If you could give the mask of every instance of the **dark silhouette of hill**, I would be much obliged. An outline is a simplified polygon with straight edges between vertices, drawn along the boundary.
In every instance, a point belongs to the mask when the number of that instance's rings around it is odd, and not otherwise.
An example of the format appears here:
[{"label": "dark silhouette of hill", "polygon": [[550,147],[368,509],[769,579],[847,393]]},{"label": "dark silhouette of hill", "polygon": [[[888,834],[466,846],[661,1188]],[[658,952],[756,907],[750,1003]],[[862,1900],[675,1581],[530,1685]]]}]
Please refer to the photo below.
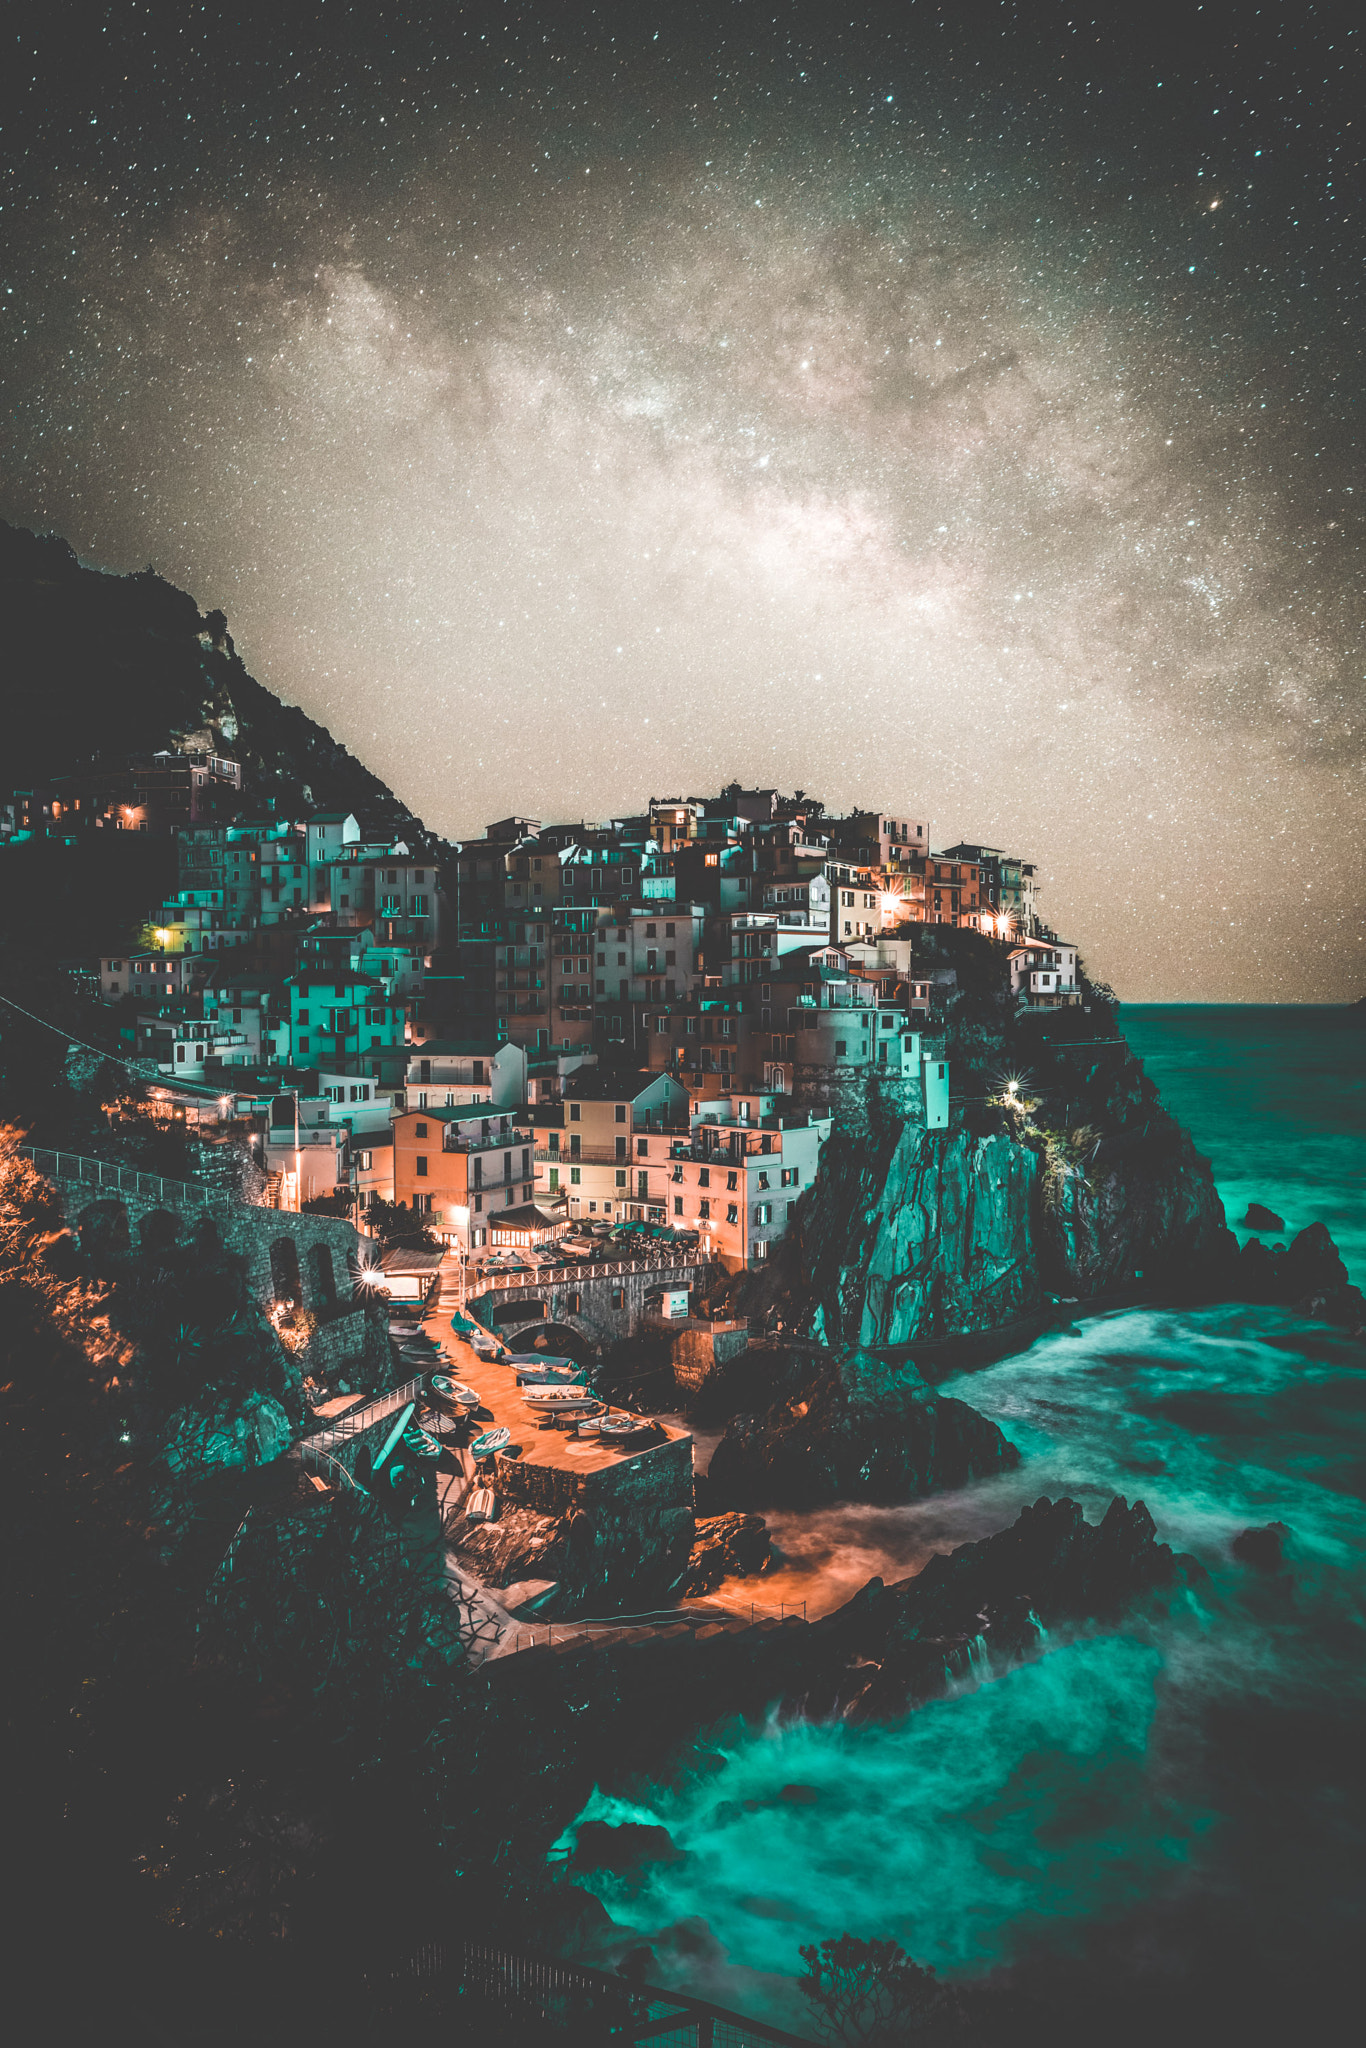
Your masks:
[{"label": "dark silhouette of hill", "polygon": [[223,612],[201,614],[196,600],[149,569],[126,576],[83,567],[66,540],[0,523],[0,644],[4,647],[6,713],[1,794],[78,771],[95,758],[155,751],[200,734],[206,747],[240,761],[244,769],[244,810],[259,811],[270,804],[284,818],[312,809],[354,811],[363,822],[390,836],[425,837],[422,826],[392,792],[323,727],[255,681],[235,652]]}]

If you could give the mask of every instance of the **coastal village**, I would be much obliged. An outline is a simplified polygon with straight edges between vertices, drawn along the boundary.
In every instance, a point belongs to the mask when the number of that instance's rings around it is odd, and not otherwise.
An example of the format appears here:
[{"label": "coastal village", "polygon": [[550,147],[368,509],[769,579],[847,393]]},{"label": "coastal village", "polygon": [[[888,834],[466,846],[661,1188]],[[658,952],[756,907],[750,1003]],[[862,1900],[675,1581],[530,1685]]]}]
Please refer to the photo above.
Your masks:
[{"label": "coastal village", "polygon": [[[660,1363],[680,1409],[774,1321],[737,1310],[734,1289],[777,1257],[842,1109],[879,1088],[901,1118],[931,1132],[949,1128],[952,1076],[939,1017],[957,976],[925,938],[934,926],[983,935],[1021,1013],[1080,1004],[1077,951],[1043,923],[1034,864],[988,844],[933,845],[928,820],[873,807],[837,817],[814,797],[732,785],[715,796],[654,797],[637,816],[561,824],[517,814],[456,845],[351,812],[255,808],[239,762],[194,742],[12,793],[0,807],[0,855],[33,842],[108,848],[140,835],[173,844],[176,886],[147,908],[139,943],[101,953],[97,992],[121,1059],[144,1087],[143,1111],[230,1158],[235,1242],[252,1266],[258,1299],[296,1363],[305,1421],[294,1450],[320,1494],[389,1466],[424,1457],[457,1580],[500,1646],[518,1604],[568,1611],[677,1596],[697,1535],[691,1434],[680,1415],[643,1414],[636,1376],[604,1373],[625,1348]],[[77,1186],[68,1211],[93,1232],[89,1181],[111,1184],[135,1240],[149,1207],[138,1177],[109,1162],[32,1154],[38,1169]],[[701,1580],[742,1566],[756,1535],[736,1527]],[[150,1207],[163,1216],[196,1194],[159,1185]],[[564,1555],[563,1522],[579,1514],[577,1557]]]},{"label": "coastal village", "polygon": [[362,1225],[376,1203],[401,1205],[458,1256],[480,1266],[499,1251],[631,1229],[687,1244],[732,1274],[767,1260],[818,1166],[833,1104],[870,1072],[916,1083],[929,1129],[947,1125],[951,1076],[936,1039],[934,1014],[955,972],[917,954],[917,933],[937,925],[981,932],[1000,946],[1022,1011],[1078,1004],[1077,951],[1042,922],[1034,864],[992,846],[960,843],[932,851],[928,822],[871,809],[836,818],[816,799],[731,786],[716,797],[652,799],[639,816],[563,825],[510,816],[460,845],[391,839],[354,814],[248,815],[236,761],[191,750],[120,763],[0,802],[0,846],[126,832],[174,835],[178,886],[148,911],[142,945],[99,958],[99,995],[117,1015],[119,1040],[170,1113],[254,1132],[266,1203],[297,1211],[322,1203]]}]

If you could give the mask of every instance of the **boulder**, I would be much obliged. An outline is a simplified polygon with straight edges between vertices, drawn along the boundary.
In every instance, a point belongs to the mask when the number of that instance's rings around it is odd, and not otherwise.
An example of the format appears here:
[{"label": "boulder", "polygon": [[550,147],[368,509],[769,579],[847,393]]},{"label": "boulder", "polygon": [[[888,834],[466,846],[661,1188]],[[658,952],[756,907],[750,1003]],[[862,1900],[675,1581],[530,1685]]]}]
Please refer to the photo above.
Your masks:
[{"label": "boulder", "polygon": [[1288,1527],[1280,1522],[1273,1522],[1264,1526],[1245,1529],[1231,1542],[1232,1555],[1259,1572],[1268,1573],[1279,1570],[1284,1561],[1284,1545],[1290,1534]]},{"label": "boulder", "polygon": [[731,1513],[698,1520],[683,1589],[685,1597],[697,1597],[711,1592],[727,1576],[747,1576],[764,1571],[771,1554],[769,1534],[763,1517],[755,1513]]},{"label": "boulder", "polygon": [[1283,1231],[1286,1227],[1284,1219],[1260,1203],[1250,1202],[1243,1220],[1243,1227],[1256,1231]]},{"label": "boulder", "polygon": [[606,1870],[616,1874],[628,1874],[650,1865],[671,1864],[681,1861],[685,1854],[674,1842],[667,1829],[661,1826],[627,1822],[615,1825],[600,1820],[583,1823],[577,1832],[572,1864],[576,1872]]},{"label": "boulder", "polygon": [[809,1377],[760,1416],[735,1416],[714,1452],[709,1469],[710,1498],[741,1506],[774,1505],[808,1507],[842,1499],[888,1503],[910,1500],[1016,1464],[1019,1454],[996,1426],[965,1403],[935,1395],[910,1362],[892,1364],[857,1346],[811,1358]]}]

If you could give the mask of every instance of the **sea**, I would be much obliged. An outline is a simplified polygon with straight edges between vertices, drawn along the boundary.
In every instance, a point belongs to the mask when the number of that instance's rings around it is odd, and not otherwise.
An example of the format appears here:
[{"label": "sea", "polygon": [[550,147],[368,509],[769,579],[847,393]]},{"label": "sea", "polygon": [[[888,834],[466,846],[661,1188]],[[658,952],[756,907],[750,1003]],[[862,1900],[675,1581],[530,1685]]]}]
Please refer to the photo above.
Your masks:
[{"label": "sea", "polygon": [[[1196,1557],[1207,1575],[1172,1602],[1115,1627],[1060,1631],[1033,1662],[974,1683],[888,1727],[808,1720],[778,1705],[767,1724],[714,1729],[650,1783],[593,1795],[580,1818],[662,1824],[684,1855],[639,1877],[587,1879],[615,1922],[614,1939],[651,1947],[650,1977],[803,2031],[799,1948],[844,1933],[891,1939],[949,1980],[1046,1989],[1080,2011],[1157,2013],[1170,2036],[1239,2040],[1332,2037],[1327,2016],[1346,1989],[1366,1903],[1366,1343],[1285,1310],[1224,1304],[1191,1312],[1141,1306],[1086,1319],[941,1387],[994,1418],[1023,1454],[1019,1469],[918,1504],[770,1516],[784,1563],[753,1586],[761,1610],[829,1611],[871,1576],[905,1577],[936,1551],[1007,1526],[1027,1501],[1068,1493],[1097,1521],[1114,1494],[1145,1501],[1165,1542]],[[1366,1285],[1366,1027],[1343,1007],[1126,1006],[1121,1027],[1169,1106],[1210,1161],[1233,1229],[1255,1200],[1285,1219],[1284,1240],[1317,1219],[1329,1226],[1356,1284]],[[1286,1525],[1283,1572],[1258,1573],[1231,1554],[1240,1531],[1275,1521]]]}]

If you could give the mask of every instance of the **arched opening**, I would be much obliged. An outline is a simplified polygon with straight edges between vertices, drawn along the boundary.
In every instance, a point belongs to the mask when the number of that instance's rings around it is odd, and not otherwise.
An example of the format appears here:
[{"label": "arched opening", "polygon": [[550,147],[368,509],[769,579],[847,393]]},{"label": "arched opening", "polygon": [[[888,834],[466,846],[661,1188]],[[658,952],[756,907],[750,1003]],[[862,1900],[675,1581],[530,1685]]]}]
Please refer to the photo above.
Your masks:
[{"label": "arched opening", "polygon": [[312,1300],[311,1305],[318,1310],[325,1310],[334,1306],[336,1301],[335,1277],[331,1249],[324,1244],[316,1244],[310,1248],[307,1256]]},{"label": "arched opening", "polygon": [[302,1303],[302,1284],[297,1249],[292,1238],[282,1237],[273,1241],[270,1248],[270,1259],[273,1291],[277,1304],[291,1303],[298,1304]]},{"label": "arched opening", "polygon": [[167,1209],[153,1209],[143,1217],[139,1231],[139,1248],[143,1253],[154,1254],[173,1249],[178,1241],[179,1227],[176,1217]]},{"label": "arched opening", "polygon": [[589,1365],[596,1359],[598,1347],[594,1339],[574,1327],[556,1322],[543,1322],[520,1328],[504,1325],[498,1331],[509,1350],[521,1352],[543,1351],[550,1355],[570,1357],[577,1364]]},{"label": "arched opening", "polygon": [[127,1209],[121,1202],[111,1200],[94,1203],[80,1214],[77,1225],[82,1249],[96,1257],[125,1256],[131,1252],[131,1236]]}]

